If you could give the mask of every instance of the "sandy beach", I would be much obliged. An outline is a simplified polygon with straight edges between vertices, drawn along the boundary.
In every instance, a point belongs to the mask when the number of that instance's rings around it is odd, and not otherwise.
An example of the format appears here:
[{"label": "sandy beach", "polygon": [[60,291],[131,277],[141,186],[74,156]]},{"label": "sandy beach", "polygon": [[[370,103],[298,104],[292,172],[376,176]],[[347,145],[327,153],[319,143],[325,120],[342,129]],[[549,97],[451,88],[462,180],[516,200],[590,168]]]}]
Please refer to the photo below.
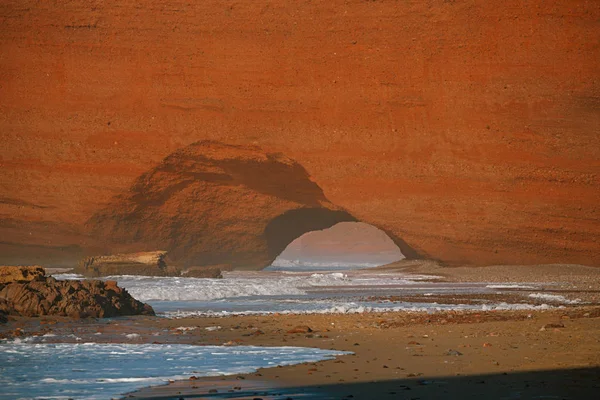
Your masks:
[{"label": "sandy beach", "polygon": [[[394,398],[472,398],[483,395],[487,398],[548,398],[591,399],[600,386],[600,309],[596,307],[574,307],[569,309],[540,312],[410,314],[237,317],[208,320],[188,319],[163,322],[169,327],[204,327],[218,324],[221,328],[208,334],[204,329],[189,331],[186,339],[199,344],[219,343],[270,346],[304,346],[350,351],[354,354],[331,361],[261,370],[256,374],[241,377],[211,378],[178,382],[166,386],[145,389],[131,395],[136,398],[169,398],[176,396],[195,398],[287,398],[307,392],[318,398],[358,398],[363,399]],[[309,326],[314,332],[288,334],[297,326]]]},{"label": "sandy beach", "polygon": [[[509,282],[516,288],[489,301],[515,301],[526,299],[532,304],[542,303],[543,299],[530,299],[517,283],[536,282],[545,284],[540,288],[545,294],[562,296],[573,303],[538,309],[506,311],[380,312],[349,314],[281,314],[214,317],[166,318],[143,316],[101,320],[74,320],[66,318],[15,318],[2,328],[1,337],[10,338],[22,331],[29,335],[55,334],[65,342],[71,333],[83,341],[92,340],[107,343],[160,343],[238,346],[298,346],[353,352],[334,360],[263,369],[251,374],[204,378],[194,376],[162,386],[148,387],[126,395],[127,398],[177,399],[181,398],[288,399],[316,398],[321,399],[426,399],[449,398],[531,399],[536,398],[593,399],[600,388],[600,316],[599,295],[600,269],[578,266],[566,269],[558,265],[522,267],[445,267],[433,262],[406,261],[378,268],[388,272],[430,274],[448,282]],[[482,301],[482,294],[470,298],[466,294],[453,299],[457,302]],[[433,296],[429,301],[452,302],[453,295]]]},{"label": "sandy beach", "polygon": [[[497,312],[399,313],[339,315],[276,315],[256,317],[235,317],[215,319],[186,319],[163,321],[171,328],[184,326],[205,328],[217,324],[222,328],[209,333],[204,329],[191,330],[186,334],[202,343],[250,344],[268,346],[305,346],[350,351],[354,354],[331,361],[260,370],[257,374],[240,377],[221,377],[177,382],[161,387],[148,388],[132,394],[133,398],[190,398],[283,399],[287,398],[360,399],[452,399],[457,398],[522,399],[542,398],[593,399],[600,388],[600,307],[594,306],[574,306],[544,311]],[[552,290],[569,298],[584,298],[593,305],[599,302],[600,270],[591,267],[554,265],[513,268],[504,266],[480,267],[445,267],[433,262],[404,261],[378,268],[382,270],[443,276],[446,281],[529,282],[561,282],[559,287],[553,286]],[[310,327],[312,332],[292,333],[296,327]]]}]

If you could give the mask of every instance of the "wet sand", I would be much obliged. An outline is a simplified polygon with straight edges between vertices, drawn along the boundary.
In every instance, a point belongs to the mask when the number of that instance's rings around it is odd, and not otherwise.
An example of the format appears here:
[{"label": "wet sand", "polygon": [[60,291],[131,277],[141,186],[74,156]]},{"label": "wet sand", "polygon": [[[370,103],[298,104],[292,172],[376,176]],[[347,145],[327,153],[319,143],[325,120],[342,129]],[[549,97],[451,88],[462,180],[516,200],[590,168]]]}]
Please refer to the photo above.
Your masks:
[{"label": "wet sand", "polygon": [[[205,398],[287,398],[309,393],[318,398],[344,398],[350,395],[360,399],[395,398],[461,398],[484,395],[488,398],[532,398],[539,396],[576,399],[593,398],[592,394],[600,388],[600,307],[572,307],[566,309],[537,312],[444,313],[432,315],[395,313],[350,315],[240,317],[203,320],[193,319],[163,321],[163,327],[191,326],[198,329],[179,335],[196,344],[234,344],[276,346],[303,346],[352,351],[354,355],[339,357],[337,360],[262,370],[242,377],[211,378],[178,382],[163,387],[147,388],[131,395],[136,398],[160,398],[172,396]],[[299,325],[308,325],[315,332],[305,333],[286,333]],[[219,331],[206,332],[205,325],[220,325]]]}]

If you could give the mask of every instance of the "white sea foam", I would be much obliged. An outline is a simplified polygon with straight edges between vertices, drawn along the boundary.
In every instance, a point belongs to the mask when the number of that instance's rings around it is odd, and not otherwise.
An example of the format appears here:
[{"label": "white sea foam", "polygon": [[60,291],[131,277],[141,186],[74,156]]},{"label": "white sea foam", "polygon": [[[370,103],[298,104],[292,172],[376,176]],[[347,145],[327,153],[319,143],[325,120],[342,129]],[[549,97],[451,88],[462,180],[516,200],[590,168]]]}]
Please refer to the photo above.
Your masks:
[{"label": "white sea foam", "polygon": [[131,339],[135,339],[140,338],[140,335],[136,333],[133,333],[129,334],[123,334],[126,338]]},{"label": "white sea foam", "polygon": [[218,311],[212,310],[182,310],[168,311],[164,312],[165,316],[171,318],[204,317],[222,317],[236,315],[260,315],[283,314],[356,314],[374,312],[423,312],[432,313],[448,311],[493,311],[516,310],[544,310],[556,308],[546,304],[537,305],[518,303],[520,304],[511,304],[503,302],[502,303],[478,305],[464,304],[442,304],[432,303],[415,305],[411,303],[405,303],[400,305],[388,306],[382,306],[368,305],[357,303],[339,304],[321,308],[317,307],[307,308],[300,307],[287,309],[273,310],[266,308],[263,310],[222,310]]},{"label": "white sea foam", "polygon": [[529,297],[557,303],[568,304],[579,304],[581,303],[581,299],[576,299],[572,300],[568,299],[563,296],[543,293],[531,293],[533,294],[529,294]]},{"label": "white sea foam", "polygon": [[496,289],[535,289],[535,286],[516,284],[489,284],[491,285],[486,285],[487,288]]},{"label": "white sea foam", "polygon": [[[548,307],[523,304],[461,305],[426,303],[385,302],[368,300],[373,296],[388,295],[419,295],[430,296],[442,294],[470,294],[487,293],[518,288],[528,289],[536,286],[529,284],[453,283],[432,281],[433,276],[390,273],[383,273],[379,271],[331,271],[325,272],[303,271],[286,271],[280,272],[268,271],[246,272],[235,271],[223,273],[224,279],[212,279],[173,277],[118,276],[106,278],[117,280],[120,286],[125,288],[137,299],[150,303],[159,314],[169,317],[199,315],[208,316],[264,314],[279,313],[283,314],[350,313],[397,311],[426,311],[435,312],[447,310],[532,309],[539,307]],[[552,297],[547,302],[568,304],[568,299]]]},{"label": "white sea foam", "polygon": [[262,347],[240,346],[233,348],[214,346],[136,344],[30,344],[26,345],[14,343],[0,345],[0,364],[3,370],[0,375],[1,399],[24,398],[46,398],[103,399],[115,397],[143,386],[164,383],[171,379],[188,379],[191,375],[202,376],[248,373],[262,367],[320,361],[351,353],[310,348],[288,347]]},{"label": "white sea foam", "polygon": [[83,275],[72,273],[67,273],[63,274],[52,274],[51,276],[58,280],[79,280],[86,279]]},{"label": "white sea foam", "polygon": [[371,275],[360,274],[354,275],[339,272],[325,273],[306,273],[290,274],[271,272],[232,272],[224,274],[224,279],[181,278],[175,277],[116,276],[108,278],[118,280],[119,285],[127,289],[131,295],[142,301],[158,300],[177,301],[196,301],[255,296],[275,296],[304,295],[311,291],[329,287],[360,287],[410,285],[421,279],[421,277],[375,274]]},{"label": "white sea foam", "polygon": [[181,326],[183,327],[178,327],[174,329],[177,330],[184,332],[188,331],[192,331],[198,328],[196,327],[185,327]]},{"label": "white sea foam", "polygon": [[211,326],[209,327],[205,327],[205,330],[210,331],[216,331],[221,329],[221,326]]},{"label": "white sea foam", "polygon": [[293,260],[277,258],[267,270],[291,269],[294,270],[309,270],[320,269],[325,270],[340,269],[349,270],[347,269],[366,268],[371,268],[383,265],[380,263],[352,262],[317,262],[297,259]]}]

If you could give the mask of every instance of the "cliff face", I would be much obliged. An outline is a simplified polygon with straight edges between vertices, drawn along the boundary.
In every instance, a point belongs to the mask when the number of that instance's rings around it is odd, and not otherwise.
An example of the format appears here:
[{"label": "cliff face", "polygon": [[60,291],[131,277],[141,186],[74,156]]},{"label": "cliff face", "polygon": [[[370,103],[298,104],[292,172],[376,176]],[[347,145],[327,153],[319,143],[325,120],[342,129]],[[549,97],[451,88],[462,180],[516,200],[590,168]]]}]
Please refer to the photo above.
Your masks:
[{"label": "cliff face", "polygon": [[0,136],[0,261],[11,263],[56,263],[81,257],[81,248],[92,244],[83,227],[89,217],[107,208],[114,196],[124,192],[165,157],[194,142],[208,139],[236,145],[258,145],[267,153],[280,152],[298,161],[329,200],[357,219],[380,227],[394,238],[402,238],[423,255],[451,262],[488,263],[568,262],[600,265],[600,177],[600,3],[588,1],[558,0],[484,2],[458,1],[318,1],[186,2],[172,1],[36,2],[25,0],[0,3]]}]

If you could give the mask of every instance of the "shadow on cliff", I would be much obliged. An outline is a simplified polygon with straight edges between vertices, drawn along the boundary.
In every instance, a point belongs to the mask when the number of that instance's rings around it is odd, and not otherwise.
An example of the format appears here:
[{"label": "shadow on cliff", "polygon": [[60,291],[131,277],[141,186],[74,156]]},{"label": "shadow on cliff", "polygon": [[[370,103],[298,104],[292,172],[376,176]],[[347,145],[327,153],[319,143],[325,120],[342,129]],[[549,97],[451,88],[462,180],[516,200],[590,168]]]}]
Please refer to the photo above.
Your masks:
[{"label": "shadow on cliff", "polygon": [[[302,165],[282,154],[265,152],[255,146],[234,146],[212,141],[200,141],[178,150],[167,157],[157,166],[140,176],[127,192],[115,198],[87,221],[86,228],[91,236],[98,240],[104,253],[159,250],[168,250],[170,261],[180,265],[194,266],[224,265],[239,269],[261,269],[268,265],[296,238],[307,232],[328,228],[340,222],[357,221],[350,213],[330,202]],[[401,239],[390,236],[407,258],[418,258],[417,253]]]}]

